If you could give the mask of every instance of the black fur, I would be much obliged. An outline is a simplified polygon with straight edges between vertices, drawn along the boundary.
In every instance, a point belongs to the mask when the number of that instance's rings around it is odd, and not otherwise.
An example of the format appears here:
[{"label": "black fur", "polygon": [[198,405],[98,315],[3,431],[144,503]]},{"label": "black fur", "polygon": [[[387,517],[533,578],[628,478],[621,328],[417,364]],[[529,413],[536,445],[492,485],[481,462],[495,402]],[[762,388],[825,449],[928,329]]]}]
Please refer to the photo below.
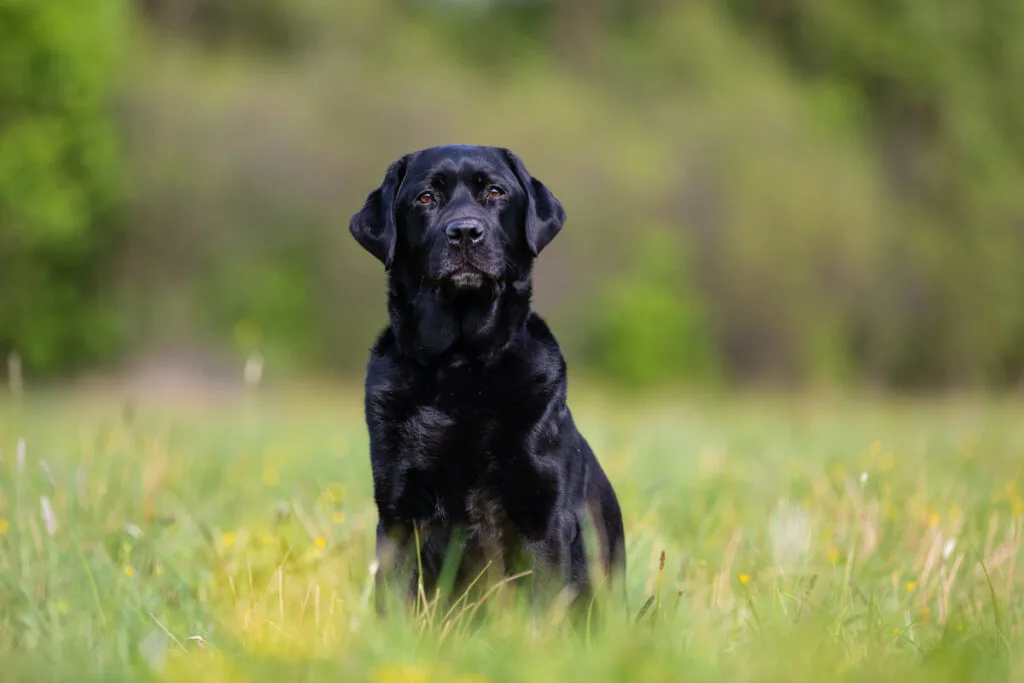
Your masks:
[{"label": "black fur", "polygon": [[569,589],[577,597],[592,594],[583,531],[586,511],[597,524],[602,568],[610,576],[621,576],[625,568],[622,516],[614,490],[583,436],[578,432],[566,403],[566,364],[554,335],[530,306],[532,260],[559,233],[566,218],[561,203],[506,149],[489,147],[450,146],[427,149],[404,156],[389,166],[384,180],[352,218],[349,228],[356,240],[387,268],[389,324],[374,344],[367,368],[365,404],[377,510],[378,608],[389,578],[402,576],[402,593],[413,599],[420,574],[428,598],[439,585],[446,559],[455,551],[454,594],[467,586],[487,567],[501,577],[529,568],[534,588]]}]

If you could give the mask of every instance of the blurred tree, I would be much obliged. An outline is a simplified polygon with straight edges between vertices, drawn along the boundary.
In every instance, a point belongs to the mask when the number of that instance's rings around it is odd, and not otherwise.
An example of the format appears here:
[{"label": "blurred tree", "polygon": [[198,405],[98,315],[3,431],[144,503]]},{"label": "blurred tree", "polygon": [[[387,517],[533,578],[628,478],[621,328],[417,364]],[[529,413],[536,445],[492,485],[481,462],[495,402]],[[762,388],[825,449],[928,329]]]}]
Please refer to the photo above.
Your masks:
[{"label": "blurred tree", "polygon": [[209,45],[223,47],[229,45],[274,52],[278,54],[289,54],[303,49],[316,25],[311,22],[302,0],[248,0],[241,2],[234,0],[138,0],[141,10],[154,26],[171,33],[190,35]]},{"label": "blurred tree", "polygon": [[[317,0],[136,0],[153,31],[139,33],[139,71],[129,83],[129,172],[135,186],[126,251],[117,252],[118,191],[123,180],[107,108],[113,58],[128,29],[114,0],[84,10],[68,3],[10,0],[0,10],[0,268],[0,351],[15,345],[37,367],[66,368],[98,357],[118,337],[101,287],[116,285],[131,298],[132,341],[169,338],[170,324],[203,328],[197,337],[227,342],[235,329],[255,325],[270,367],[361,369],[367,339],[381,319],[379,273],[351,244],[342,224],[371,186],[367,175],[410,147],[455,141],[503,144],[517,148],[568,204],[572,226],[539,265],[538,300],[545,310],[580,323],[561,327],[560,340],[597,371],[637,385],[667,380],[874,380],[897,387],[970,382],[1006,385],[1024,376],[1024,88],[1024,2],[1007,0],[925,6],[914,0],[727,0],[371,0],[327,4]],[[640,246],[630,259],[622,259],[623,235]]]},{"label": "blurred tree", "polygon": [[0,350],[19,350],[29,371],[54,371],[97,359],[110,350],[117,337],[117,315],[98,294],[104,259],[112,251],[122,170],[109,99],[127,27],[124,5],[117,0],[83,3],[66,0],[5,0],[0,6],[0,263]]},{"label": "blurred tree", "polygon": [[911,0],[890,2],[790,0],[730,0],[734,15],[751,33],[769,37],[775,46],[813,84],[831,82],[858,93],[868,113],[865,129],[858,132],[875,147],[881,170],[892,194],[903,203],[907,219],[893,246],[912,257],[911,274],[886,276],[892,287],[916,290],[897,295],[890,318],[880,323],[903,331],[886,337],[901,339],[883,350],[883,374],[904,383],[924,384],[948,381],[1011,383],[1024,377],[1019,350],[1024,342],[1024,192],[1024,88],[1024,4],[1017,0],[981,0],[969,3],[924,4]]},{"label": "blurred tree", "polygon": [[629,266],[623,273],[606,284],[596,300],[589,362],[613,379],[638,388],[677,383],[709,383],[721,379],[721,361],[715,349],[705,306],[691,284],[685,252],[676,231],[658,228],[641,233]]}]

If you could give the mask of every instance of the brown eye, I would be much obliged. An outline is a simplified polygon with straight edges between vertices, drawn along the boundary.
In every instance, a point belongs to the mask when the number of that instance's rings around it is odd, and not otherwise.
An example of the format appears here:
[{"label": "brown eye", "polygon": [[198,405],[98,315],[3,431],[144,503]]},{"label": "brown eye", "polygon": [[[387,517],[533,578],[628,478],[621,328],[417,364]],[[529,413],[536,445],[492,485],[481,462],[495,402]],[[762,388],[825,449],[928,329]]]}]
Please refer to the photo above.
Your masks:
[{"label": "brown eye", "polygon": [[422,204],[428,204],[434,201],[434,196],[432,192],[426,191],[417,196],[417,201]]},{"label": "brown eye", "polygon": [[498,198],[502,197],[506,194],[504,190],[497,186],[492,185],[488,188],[487,192],[490,197],[494,198]]}]

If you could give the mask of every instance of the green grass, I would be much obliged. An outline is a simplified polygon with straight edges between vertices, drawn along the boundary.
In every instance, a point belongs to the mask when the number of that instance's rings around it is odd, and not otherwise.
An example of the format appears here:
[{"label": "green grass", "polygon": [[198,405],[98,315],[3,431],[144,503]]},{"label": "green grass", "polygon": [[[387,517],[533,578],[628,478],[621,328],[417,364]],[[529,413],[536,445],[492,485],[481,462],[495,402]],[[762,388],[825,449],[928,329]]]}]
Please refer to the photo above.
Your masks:
[{"label": "green grass", "polygon": [[[369,590],[375,516],[358,394],[291,393],[240,402],[140,406],[129,411],[114,401],[63,397],[0,404],[0,681],[88,680],[233,681],[529,681],[919,681],[1008,680],[1021,668],[1021,584],[1016,569],[1024,526],[1024,422],[1019,404],[972,400],[938,403],[733,398],[727,401],[653,402],[623,410],[607,395],[573,393],[573,410],[620,494],[627,528],[630,620],[612,617],[587,633],[571,633],[557,611],[532,615],[510,604],[474,626],[460,613],[376,619]],[[48,531],[42,498],[52,507],[54,528]]]}]

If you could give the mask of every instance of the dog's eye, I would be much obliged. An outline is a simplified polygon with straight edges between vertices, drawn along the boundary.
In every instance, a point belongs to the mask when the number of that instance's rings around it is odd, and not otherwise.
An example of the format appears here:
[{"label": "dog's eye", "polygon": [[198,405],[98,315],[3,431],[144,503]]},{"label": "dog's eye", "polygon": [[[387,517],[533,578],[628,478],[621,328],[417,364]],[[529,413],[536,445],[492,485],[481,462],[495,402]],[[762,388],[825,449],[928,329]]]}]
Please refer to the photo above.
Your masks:
[{"label": "dog's eye", "polygon": [[499,198],[505,196],[506,192],[501,188],[497,186],[493,185],[488,188],[487,193],[489,197],[495,198]]},{"label": "dog's eye", "polygon": [[427,191],[420,193],[417,197],[417,201],[422,204],[428,204],[434,201],[434,193]]}]

